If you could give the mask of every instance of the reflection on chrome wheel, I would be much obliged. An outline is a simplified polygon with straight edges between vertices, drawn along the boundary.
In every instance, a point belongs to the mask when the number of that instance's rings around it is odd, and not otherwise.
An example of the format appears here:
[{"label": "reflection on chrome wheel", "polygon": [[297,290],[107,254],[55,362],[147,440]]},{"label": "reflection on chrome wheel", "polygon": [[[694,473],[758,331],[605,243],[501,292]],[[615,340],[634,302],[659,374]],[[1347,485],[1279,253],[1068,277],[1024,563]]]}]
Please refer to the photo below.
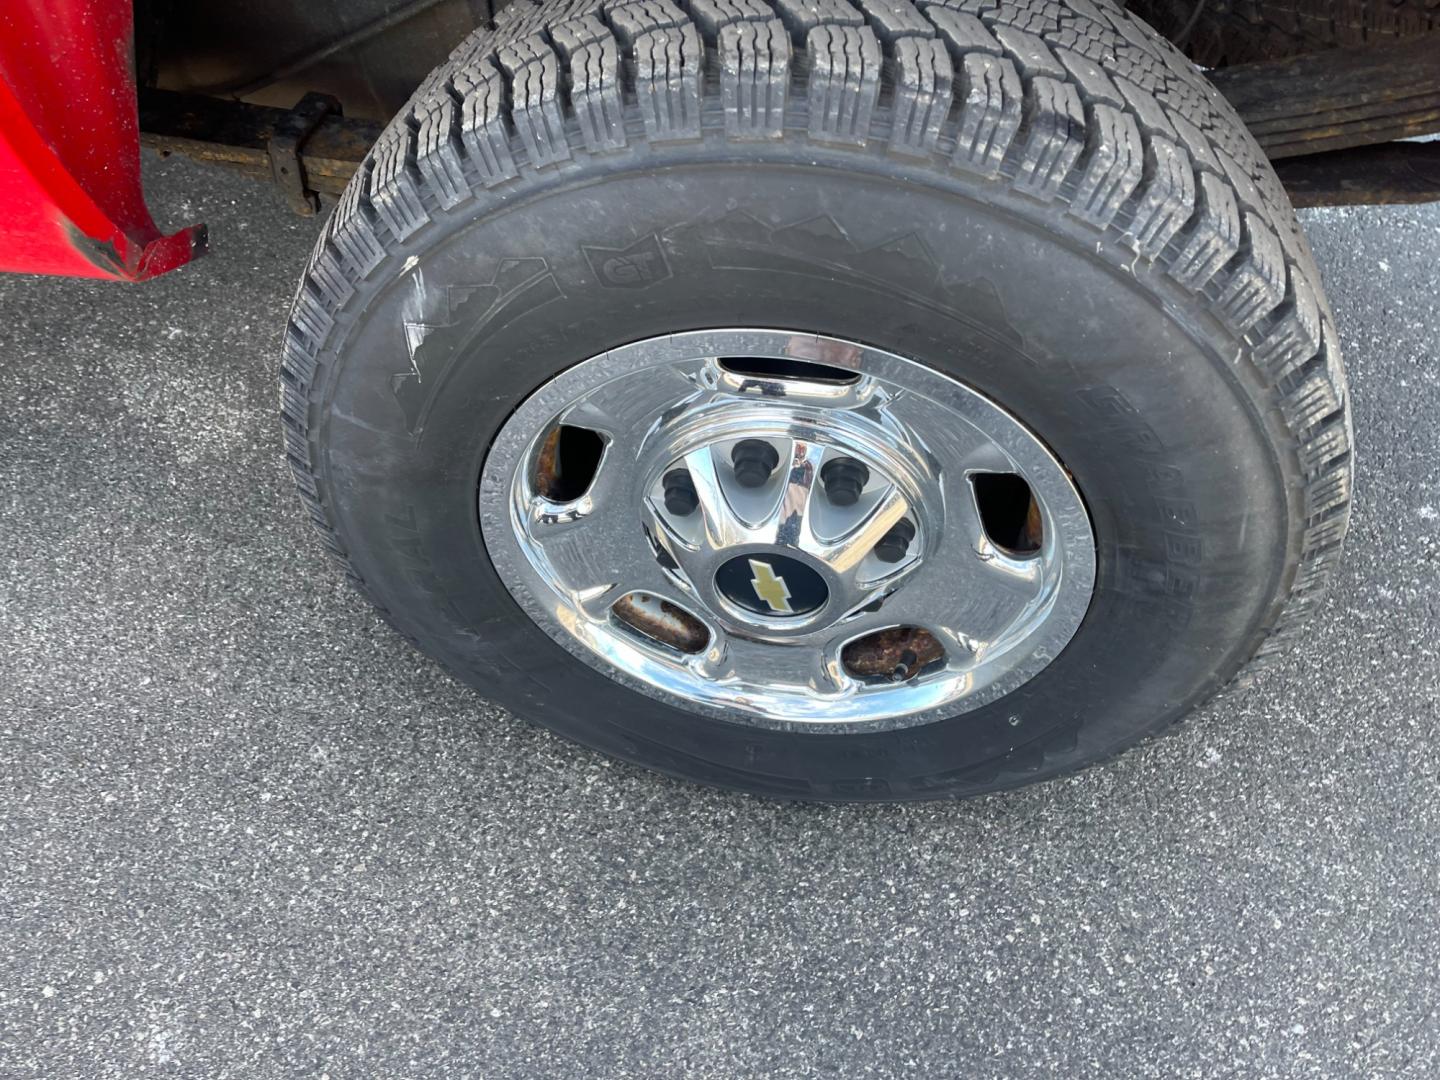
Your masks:
[{"label": "reflection on chrome wheel", "polygon": [[505,423],[484,464],[478,503],[485,546],[505,586],[537,624],[579,658],[628,686],[689,710],[761,726],[854,730],[898,728],[968,711],[1014,690],[1052,661],[1080,626],[1095,582],[1095,544],[1085,508],[1066,472],[1034,434],[985,396],[927,367],[879,349],[810,334],[740,329],[674,335],[639,342],[591,358],[561,373],[530,396]]}]

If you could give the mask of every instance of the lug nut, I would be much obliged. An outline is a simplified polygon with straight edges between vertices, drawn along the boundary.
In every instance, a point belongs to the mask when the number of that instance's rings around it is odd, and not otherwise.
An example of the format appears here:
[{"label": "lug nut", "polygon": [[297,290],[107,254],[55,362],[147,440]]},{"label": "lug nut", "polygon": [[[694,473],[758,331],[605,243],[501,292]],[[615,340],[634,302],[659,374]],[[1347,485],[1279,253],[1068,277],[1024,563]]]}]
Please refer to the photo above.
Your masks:
[{"label": "lug nut", "polygon": [[684,468],[675,468],[663,475],[664,503],[668,512],[680,516],[686,516],[692,513],[698,505],[698,497],[689,471]]},{"label": "lug nut", "polygon": [[886,563],[897,563],[906,555],[910,542],[914,539],[916,532],[915,526],[907,519],[901,519],[879,540],[873,550],[877,558]]},{"label": "lug nut", "polygon": [[779,462],[778,452],[768,442],[758,439],[746,439],[736,444],[731,453],[731,461],[737,481],[746,488],[760,487],[768,480]]},{"label": "lug nut", "polygon": [[821,470],[821,480],[831,504],[841,507],[848,507],[855,504],[869,479],[869,470],[863,463],[853,458],[841,457],[827,461]]}]

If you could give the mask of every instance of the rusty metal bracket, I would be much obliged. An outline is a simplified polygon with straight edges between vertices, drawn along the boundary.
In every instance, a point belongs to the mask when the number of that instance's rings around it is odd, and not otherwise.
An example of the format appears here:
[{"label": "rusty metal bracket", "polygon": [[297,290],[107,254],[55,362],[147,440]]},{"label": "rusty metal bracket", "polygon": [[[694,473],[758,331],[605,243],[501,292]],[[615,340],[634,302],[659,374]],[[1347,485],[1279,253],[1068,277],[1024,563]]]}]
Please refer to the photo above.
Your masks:
[{"label": "rusty metal bracket", "polygon": [[[142,145],[164,156],[179,154],[204,162],[226,166],[258,180],[275,181],[269,151],[271,139],[291,110],[213,98],[142,88],[138,94]],[[305,191],[339,196],[384,126],[374,121],[345,118],[329,111],[299,148]]]},{"label": "rusty metal bracket", "polygon": [[267,143],[267,153],[273,178],[296,213],[307,216],[315,214],[319,207],[318,193],[308,188],[301,153],[305,141],[329,114],[341,115],[341,104],[331,95],[311,91],[278,120]]}]

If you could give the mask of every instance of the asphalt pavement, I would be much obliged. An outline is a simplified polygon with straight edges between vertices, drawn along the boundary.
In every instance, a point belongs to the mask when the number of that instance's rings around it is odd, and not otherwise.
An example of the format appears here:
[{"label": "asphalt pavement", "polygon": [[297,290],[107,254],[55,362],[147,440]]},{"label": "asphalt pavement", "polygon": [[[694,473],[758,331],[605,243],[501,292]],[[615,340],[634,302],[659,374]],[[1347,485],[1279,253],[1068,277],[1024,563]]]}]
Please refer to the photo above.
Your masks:
[{"label": "asphalt pavement", "polygon": [[399,639],[345,584],[309,533],[281,460],[275,371],[284,312],[319,222],[291,216],[269,187],[175,160],[149,170],[152,204],[170,222],[209,221],[215,252],[200,263],[143,287],[0,276],[0,1078],[549,1077],[1433,1077],[1440,1068],[1440,356],[1440,206],[1319,211],[1304,215],[1338,315],[1351,381],[1358,442],[1358,494],[1346,568],[1298,650],[1251,689],[1226,694],[1171,737],[1068,780],[967,803],[892,807],[792,806],[708,791],[597,758],[485,703]]}]

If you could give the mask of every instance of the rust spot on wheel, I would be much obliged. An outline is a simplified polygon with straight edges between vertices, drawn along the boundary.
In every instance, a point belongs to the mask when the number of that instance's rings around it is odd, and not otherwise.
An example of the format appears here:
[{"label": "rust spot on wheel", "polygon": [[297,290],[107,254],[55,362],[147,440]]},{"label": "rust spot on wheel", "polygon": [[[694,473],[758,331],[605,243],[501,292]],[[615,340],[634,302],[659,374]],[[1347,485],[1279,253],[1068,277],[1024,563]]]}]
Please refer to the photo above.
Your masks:
[{"label": "rust spot on wheel", "polygon": [[554,425],[550,430],[541,444],[536,458],[534,474],[534,489],[548,498],[553,498],[553,493],[557,487],[558,450],[560,433],[560,425]]},{"label": "rust spot on wheel", "polygon": [[623,597],[611,607],[612,614],[628,627],[649,638],[684,653],[693,654],[702,651],[709,642],[710,633],[701,621],[673,603],[644,592],[634,592]]},{"label": "rust spot on wheel", "polygon": [[847,644],[842,651],[842,664],[852,676],[865,679],[884,679],[902,683],[917,674],[927,666],[945,655],[943,647],[930,631],[916,627],[897,627],[874,632]]}]

